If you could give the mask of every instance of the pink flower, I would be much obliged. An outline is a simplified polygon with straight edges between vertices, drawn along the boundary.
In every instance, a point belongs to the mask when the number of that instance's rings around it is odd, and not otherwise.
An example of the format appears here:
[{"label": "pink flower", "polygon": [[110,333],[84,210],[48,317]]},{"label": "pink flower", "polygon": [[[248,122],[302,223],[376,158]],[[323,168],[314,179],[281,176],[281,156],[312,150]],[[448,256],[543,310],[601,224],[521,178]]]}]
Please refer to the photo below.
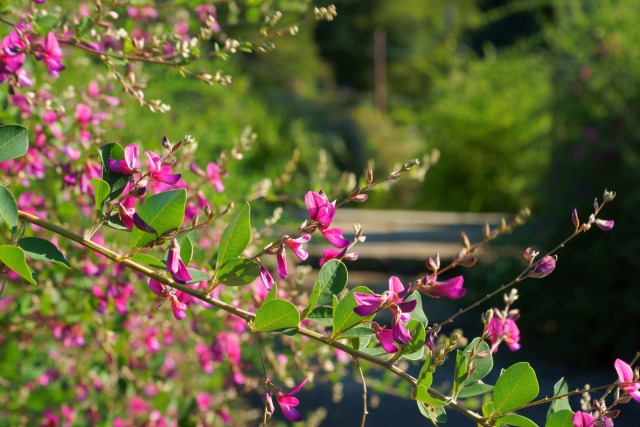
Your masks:
[{"label": "pink flower", "polygon": [[394,353],[398,351],[398,347],[394,343],[393,335],[393,331],[384,327],[380,327],[376,322],[372,322],[372,326],[374,330],[376,337],[385,351],[388,353]]},{"label": "pink flower", "polygon": [[305,378],[302,382],[286,392],[283,393],[279,387],[276,387],[276,395],[277,401],[282,411],[284,416],[288,421],[293,422],[298,422],[303,420],[303,417],[296,411],[295,407],[299,405],[299,400],[293,396],[296,393],[301,390],[304,385],[305,385],[307,381]]},{"label": "pink flower", "polygon": [[289,247],[299,259],[306,260],[309,254],[302,248],[302,244],[308,242],[312,236],[309,235],[305,235],[294,239],[288,236],[284,236],[276,255],[278,271],[279,276],[284,279],[287,276],[288,272],[286,257],[285,247]]},{"label": "pink flower", "polygon": [[185,283],[193,279],[188,270],[186,266],[180,257],[180,246],[176,239],[172,239],[168,252],[167,259],[167,269],[171,275],[174,281],[181,283]]},{"label": "pink flower", "polygon": [[388,341],[390,332],[392,340],[403,345],[411,340],[411,336],[404,323],[411,318],[411,313],[415,308],[417,304],[417,300],[403,301],[409,290],[405,288],[397,277],[393,276],[389,280],[389,290],[384,292],[380,295],[374,294],[366,294],[355,292],[354,295],[355,300],[358,305],[354,308],[354,312],[359,315],[365,317],[372,315],[384,307],[388,307],[392,314],[392,329],[387,332],[383,329],[376,330],[375,326],[376,335],[386,351],[395,347]]},{"label": "pink flower", "polygon": [[606,231],[607,231],[611,230],[614,226],[614,220],[608,220],[596,219],[594,222],[596,226],[598,226],[601,230]]},{"label": "pink flower", "polygon": [[329,227],[334,217],[336,209],[335,206],[335,202],[330,203],[325,193],[322,190],[318,193],[310,191],[305,194],[305,203],[307,207],[310,218],[319,223],[321,230]]},{"label": "pink flower", "polygon": [[162,182],[166,184],[173,185],[177,183],[180,180],[181,176],[180,174],[172,174],[171,167],[165,166],[161,158],[160,158],[154,153],[150,151],[145,152],[148,158],[147,162],[147,166],[149,170],[149,176],[157,181]]},{"label": "pink flower", "polygon": [[209,179],[211,184],[216,190],[216,191],[220,193],[224,191],[224,186],[222,182],[221,175],[221,170],[218,164],[211,162],[206,167],[206,175]]},{"label": "pink flower", "polygon": [[619,383],[631,383],[629,384],[624,384],[619,386],[625,393],[629,394],[632,398],[638,402],[640,402],[640,381],[634,381],[634,374],[633,370],[630,365],[620,359],[616,359],[614,366],[618,374]]},{"label": "pink flower", "polygon": [[577,411],[572,418],[572,422],[574,427],[594,427],[595,420],[593,416],[587,413],[581,411]]},{"label": "pink flower", "polygon": [[459,276],[440,282],[436,281],[437,276],[426,276],[420,283],[418,290],[432,297],[437,298],[444,296],[453,299],[460,298],[466,294],[466,289],[463,288],[464,284],[464,280],[463,276]]},{"label": "pink flower", "polygon": [[62,58],[62,52],[57,39],[53,32],[49,32],[45,38],[42,50],[38,55],[38,59],[42,60],[45,64],[50,75],[57,78],[59,75],[58,71],[62,71],[65,67],[61,64]]},{"label": "pink flower", "polygon": [[529,272],[528,277],[535,278],[542,278],[547,276],[552,273],[556,266],[556,258],[552,256],[547,255],[538,262],[533,270]]},{"label": "pink flower", "polygon": [[340,228],[334,228],[330,229],[320,229],[320,231],[323,235],[334,247],[339,248],[345,248],[349,245],[349,241],[342,236],[343,232]]},{"label": "pink flower", "polygon": [[259,276],[264,286],[267,290],[270,290],[275,282],[273,278],[269,272],[265,267],[261,265],[260,268],[260,274]]},{"label": "pink flower", "polygon": [[489,332],[489,339],[492,344],[492,352],[497,352],[498,347],[501,342],[506,342],[511,351],[517,351],[521,347],[519,343],[520,339],[519,329],[514,321],[519,317],[517,314],[508,316],[503,319],[502,314],[498,309],[494,308],[494,316],[488,323],[486,328]]},{"label": "pink flower", "polygon": [[138,158],[139,155],[138,148],[135,144],[129,144],[124,150],[124,158],[117,161],[113,159],[108,159],[108,167],[110,171],[122,174],[129,174],[139,173]]},{"label": "pink flower", "polygon": [[323,251],[322,256],[319,262],[320,267],[330,260],[334,259],[338,259],[340,260],[344,259],[353,261],[358,259],[358,252],[347,253],[348,247],[343,248],[342,250],[338,249],[327,249]]}]

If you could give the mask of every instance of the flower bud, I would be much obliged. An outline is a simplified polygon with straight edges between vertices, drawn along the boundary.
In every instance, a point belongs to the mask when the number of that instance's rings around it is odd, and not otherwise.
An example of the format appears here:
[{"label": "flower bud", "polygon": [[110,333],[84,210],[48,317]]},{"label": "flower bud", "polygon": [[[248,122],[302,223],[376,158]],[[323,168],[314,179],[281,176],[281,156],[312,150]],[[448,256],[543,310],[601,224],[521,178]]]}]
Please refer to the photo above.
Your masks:
[{"label": "flower bud", "polygon": [[163,148],[167,149],[167,150],[171,151],[173,146],[172,145],[169,140],[166,136],[163,136],[162,143]]},{"label": "flower bud", "polygon": [[596,219],[594,222],[597,227],[604,231],[608,231],[612,229],[614,225],[614,220],[608,220]]},{"label": "flower bud", "polygon": [[493,309],[491,309],[484,312],[481,317],[482,321],[482,323],[486,326],[490,322],[494,315],[494,313]]},{"label": "flower bud", "polygon": [[464,248],[468,251],[470,249],[471,245],[470,241],[467,235],[463,230],[461,233],[461,243]]},{"label": "flower bud", "polygon": [[604,202],[609,202],[613,200],[616,196],[616,192],[614,191],[610,191],[605,189],[604,192],[603,198]]},{"label": "flower bud", "polygon": [[575,225],[576,231],[579,227],[580,223],[578,216],[577,210],[574,208],[572,212],[572,220],[574,227]]},{"label": "flower bud", "polygon": [[536,265],[534,269],[529,272],[528,277],[535,278],[542,278],[552,273],[555,268],[556,264],[556,258],[552,256],[547,255],[539,261]]}]

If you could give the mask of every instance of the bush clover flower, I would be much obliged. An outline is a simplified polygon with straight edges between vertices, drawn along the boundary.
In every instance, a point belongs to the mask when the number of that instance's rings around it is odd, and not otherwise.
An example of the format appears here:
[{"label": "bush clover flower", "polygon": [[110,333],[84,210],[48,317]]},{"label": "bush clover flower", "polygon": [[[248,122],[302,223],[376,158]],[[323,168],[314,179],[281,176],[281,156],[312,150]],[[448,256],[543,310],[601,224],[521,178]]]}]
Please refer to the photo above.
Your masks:
[{"label": "bush clover flower", "polygon": [[134,144],[129,144],[124,150],[125,154],[123,159],[117,160],[112,159],[108,159],[108,167],[110,171],[122,174],[130,175],[139,172],[138,160],[139,154],[138,147]]},{"label": "bush clover flower", "polygon": [[159,309],[165,300],[169,299],[173,310],[174,316],[178,321],[186,318],[187,302],[192,299],[192,296],[179,290],[176,291],[168,289],[161,283],[152,278],[148,278],[148,286],[151,291],[163,299],[163,302],[158,307]]},{"label": "bush clover flower", "polygon": [[439,298],[443,296],[453,299],[458,299],[465,295],[467,290],[463,288],[464,284],[464,280],[463,276],[459,276],[440,282],[437,281],[437,275],[428,276],[428,274],[420,283],[417,289],[425,294],[435,298]]},{"label": "bush clover flower", "polygon": [[186,266],[180,257],[180,246],[176,239],[172,239],[168,252],[167,259],[167,269],[175,282],[183,284],[193,279],[188,270]]},{"label": "bush clover flower", "polygon": [[206,167],[206,174],[211,184],[218,193],[222,193],[224,191],[224,187],[221,176],[222,176],[221,169],[217,163],[211,162]]},{"label": "bush clover flower", "polygon": [[614,366],[617,372],[618,376],[619,383],[621,383],[620,388],[632,398],[636,401],[640,403],[640,381],[634,381],[634,374],[633,370],[629,364],[620,359],[616,359]]},{"label": "bush clover flower", "polygon": [[60,74],[57,72],[64,70],[65,68],[62,64],[62,49],[60,48],[58,40],[53,32],[49,32],[45,37],[41,52],[37,55],[38,59],[43,61],[50,75],[57,78]]},{"label": "bush clover flower", "polygon": [[318,193],[310,191],[305,194],[305,202],[310,218],[318,223],[321,229],[329,227],[335,215],[336,210],[335,201],[330,203],[325,193],[322,190]]},{"label": "bush clover flower", "polygon": [[276,253],[278,275],[284,280],[288,274],[288,269],[287,265],[285,247],[289,247],[300,260],[306,260],[308,257],[308,253],[302,248],[302,244],[308,242],[312,236],[308,235],[304,235],[298,238],[291,238],[285,234],[282,239],[279,247]]},{"label": "bush clover flower", "polygon": [[552,256],[548,255],[539,260],[535,267],[535,268],[528,273],[528,277],[535,278],[542,278],[547,276],[552,273],[556,266],[556,258]]},{"label": "bush clover flower", "polygon": [[323,251],[322,256],[319,262],[320,267],[330,260],[334,259],[338,259],[340,260],[344,259],[353,261],[358,259],[358,252],[347,253],[349,248],[345,247],[343,250],[331,248],[332,249],[327,249]]},{"label": "bush clover flower", "polygon": [[594,427],[595,423],[595,419],[591,414],[580,411],[577,411],[572,418],[572,422],[574,427]]},{"label": "bush clover flower", "polygon": [[173,185],[177,183],[181,178],[181,174],[172,174],[171,167],[165,165],[162,159],[154,153],[150,151],[145,152],[148,158],[147,162],[147,166],[149,170],[149,176],[155,180],[169,185]]},{"label": "bush clover flower", "polygon": [[505,342],[511,351],[516,351],[520,349],[521,345],[519,344],[520,338],[519,328],[517,326],[515,321],[519,318],[519,314],[517,310],[512,310],[505,318],[501,311],[494,307],[494,315],[486,326],[485,333],[489,333],[489,339],[492,345],[492,351],[493,353],[497,352],[498,347],[501,342]]},{"label": "bush clover flower", "polygon": [[411,317],[411,313],[415,308],[418,300],[404,301],[403,300],[410,290],[410,287],[405,289],[400,280],[395,275],[389,278],[389,290],[379,294],[366,294],[355,292],[354,295],[355,300],[358,305],[353,309],[355,313],[363,317],[369,316],[386,307],[390,310],[393,316],[392,321],[392,329],[387,332],[381,332],[385,330],[378,327],[376,335],[383,346],[387,351],[392,348],[388,340],[390,331],[393,341],[403,345],[410,341],[411,337],[404,323],[408,321]]},{"label": "bush clover flower", "polygon": [[299,405],[299,400],[295,397],[293,395],[300,391],[306,383],[307,379],[304,380],[291,389],[283,393],[279,387],[276,387],[276,398],[285,418],[286,419],[291,422],[298,422],[304,419],[300,413],[294,408]]}]

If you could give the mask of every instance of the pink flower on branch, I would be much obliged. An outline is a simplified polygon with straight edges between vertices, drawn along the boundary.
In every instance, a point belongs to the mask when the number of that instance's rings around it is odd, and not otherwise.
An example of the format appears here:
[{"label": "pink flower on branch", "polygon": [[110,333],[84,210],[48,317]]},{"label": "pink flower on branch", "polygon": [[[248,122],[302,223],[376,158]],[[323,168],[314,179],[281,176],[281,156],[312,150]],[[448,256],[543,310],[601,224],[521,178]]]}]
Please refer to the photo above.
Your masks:
[{"label": "pink flower on branch", "polygon": [[620,359],[616,359],[614,366],[616,370],[618,375],[619,387],[626,393],[639,403],[640,401],[640,381],[638,378],[634,378],[634,374],[633,370],[630,365]]},{"label": "pink flower on branch", "polygon": [[302,244],[308,242],[312,236],[308,235],[304,235],[298,238],[291,238],[288,236],[283,236],[281,243],[276,253],[277,267],[279,276],[284,279],[288,274],[288,269],[287,265],[285,247],[289,247],[300,260],[306,260],[308,257],[308,253],[302,248]]},{"label": "pink flower on branch", "polygon": [[108,167],[110,171],[122,174],[130,175],[139,172],[138,160],[139,154],[138,147],[134,144],[129,144],[124,150],[124,158],[117,161],[113,159],[108,159]]},{"label": "pink flower on branch", "polygon": [[283,393],[279,387],[276,387],[276,398],[285,418],[291,422],[298,422],[304,419],[300,413],[294,408],[299,405],[299,400],[295,397],[293,395],[300,391],[306,383],[306,378],[303,381],[291,389]]},{"label": "pink flower on branch", "polygon": [[150,151],[145,152],[148,158],[147,162],[147,166],[149,170],[149,176],[155,180],[166,184],[173,185],[177,183],[180,180],[181,176],[180,174],[171,174],[172,170],[170,166],[165,166],[163,160],[154,153]]},{"label": "pink flower on branch", "polygon": [[440,282],[437,281],[437,276],[433,275],[434,276],[426,276],[419,284],[418,290],[432,297],[437,298],[444,296],[452,299],[456,299],[460,298],[466,294],[466,289],[463,288],[464,284],[464,280],[463,276],[459,276]]},{"label": "pink flower on branch", "polygon": [[167,259],[167,269],[171,275],[174,281],[183,284],[193,279],[188,270],[186,266],[180,257],[180,245],[174,238],[171,242],[168,252]]},{"label": "pink flower on branch", "polygon": [[529,272],[528,277],[535,278],[542,278],[547,276],[553,272],[556,266],[556,258],[552,256],[548,255],[538,261],[534,269]]},{"label": "pink flower on branch", "polygon": [[583,412],[581,411],[577,411],[572,418],[572,422],[574,427],[594,427],[595,423],[594,417],[588,413]]},{"label": "pink flower on branch", "polygon": [[50,75],[54,77],[59,77],[59,71],[61,71],[65,68],[62,64],[62,50],[59,45],[57,38],[53,32],[49,32],[44,40],[41,52],[36,55],[38,59],[43,61]]},{"label": "pink flower on branch", "polygon": [[516,309],[504,319],[503,314],[496,308],[494,308],[494,315],[486,326],[485,333],[489,333],[489,339],[492,344],[492,352],[497,352],[498,347],[501,342],[505,342],[511,351],[516,351],[520,349],[521,345],[519,344],[520,338],[519,328],[517,326],[515,321],[520,317]]},{"label": "pink flower on branch", "polygon": [[310,218],[318,223],[321,229],[324,229],[329,227],[335,215],[336,210],[335,203],[336,202],[330,203],[325,193],[322,190],[318,193],[310,191],[305,194],[305,202]]},{"label": "pink flower on branch", "polygon": [[222,182],[222,177],[221,179],[222,173],[221,168],[216,163],[210,162],[206,167],[206,175],[212,185],[218,193],[224,192],[224,186]]}]

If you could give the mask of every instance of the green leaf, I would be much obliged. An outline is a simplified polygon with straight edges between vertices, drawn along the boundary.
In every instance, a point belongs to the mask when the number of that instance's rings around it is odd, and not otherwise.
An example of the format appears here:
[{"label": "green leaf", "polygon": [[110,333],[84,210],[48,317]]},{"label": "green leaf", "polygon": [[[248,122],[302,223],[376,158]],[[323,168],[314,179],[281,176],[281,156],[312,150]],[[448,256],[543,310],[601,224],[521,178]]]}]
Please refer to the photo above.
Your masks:
[{"label": "green leaf", "polygon": [[430,406],[421,401],[417,401],[418,407],[422,415],[429,419],[436,427],[441,423],[446,423],[447,418],[445,410],[443,406]]},{"label": "green leaf", "polygon": [[4,263],[7,267],[17,273],[21,277],[31,284],[37,287],[37,281],[35,275],[26,262],[26,256],[24,251],[19,247],[11,245],[0,245],[0,262]]},{"label": "green leaf", "polygon": [[20,157],[26,154],[28,149],[28,133],[25,127],[17,125],[5,125],[0,127],[0,162],[15,158]]},{"label": "green leaf", "polygon": [[419,291],[415,291],[405,298],[405,301],[417,300],[417,304],[415,309],[411,313],[411,318],[419,321],[425,328],[428,324],[428,320],[426,315],[423,310],[422,301],[421,295]]},{"label": "green leaf", "polygon": [[574,414],[572,410],[568,409],[560,409],[550,415],[545,424],[545,427],[573,427],[572,419]]},{"label": "green leaf", "polygon": [[108,169],[108,159],[111,158],[115,160],[119,160],[124,158],[124,150],[118,143],[110,143],[98,148],[101,157],[102,169],[102,179],[110,186],[110,195],[104,200],[107,202],[114,200],[123,192],[128,180],[127,175],[114,172]]},{"label": "green leaf", "polygon": [[242,286],[247,285],[256,280],[260,273],[260,265],[256,262],[250,259],[244,258],[238,258],[229,260],[222,265],[216,273],[216,280],[220,283],[226,286]]},{"label": "green leaf", "polygon": [[334,312],[332,338],[338,338],[342,333],[355,326],[373,318],[373,315],[364,318],[353,311],[357,304],[353,295],[356,292],[370,294],[374,294],[371,290],[363,286],[358,286],[349,292],[334,308]]},{"label": "green leaf", "polygon": [[189,267],[187,267],[187,269],[192,278],[192,279],[186,282],[186,284],[190,284],[202,282],[204,281],[208,282],[212,279],[207,274],[195,268]]},{"label": "green leaf", "polygon": [[[186,200],[186,191],[183,189],[178,189],[156,194],[147,198],[139,208],[137,212],[140,217],[160,235],[168,231],[179,228],[183,223]],[[132,232],[130,248],[136,248],[143,247],[158,238],[155,234],[147,233],[134,226]]]},{"label": "green leaf", "polygon": [[469,358],[464,352],[458,350],[456,353],[456,360],[454,372],[453,385],[453,394],[455,395],[467,377],[467,370]]},{"label": "green leaf", "polygon": [[472,385],[463,386],[457,396],[459,398],[467,398],[487,393],[494,390],[494,386],[489,384],[481,383],[470,384]]},{"label": "green leaf", "polygon": [[529,419],[521,415],[517,414],[509,414],[500,417],[496,419],[496,427],[498,427],[506,424],[507,425],[515,427],[539,427],[536,423]]},{"label": "green leaf", "polygon": [[375,333],[373,329],[369,327],[365,326],[359,326],[350,329],[341,335],[340,339],[345,338],[357,338],[363,336],[370,336],[374,334]]},{"label": "green leaf", "polygon": [[314,284],[312,292],[309,298],[309,302],[305,311],[306,315],[312,313],[316,306],[321,306],[331,301],[333,295],[339,295],[346,286],[348,279],[348,272],[346,267],[340,260],[331,260],[324,264],[319,272]]},{"label": "green leaf", "polygon": [[180,258],[186,266],[191,262],[193,255],[193,244],[190,237],[184,233],[176,239],[180,246]]},{"label": "green leaf", "polygon": [[272,287],[269,291],[263,302],[263,304],[271,300],[276,299],[277,295],[277,285],[275,282]]},{"label": "green leaf", "polygon": [[152,269],[165,270],[167,266],[162,261],[150,255],[146,254],[139,253],[131,256],[129,259],[139,264],[143,265]]},{"label": "green leaf", "polygon": [[488,417],[495,413],[495,406],[493,402],[485,402],[482,406],[482,412],[484,417]]},{"label": "green leaf", "polygon": [[300,315],[294,304],[288,301],[280,299],[273,299],[265,303],[258,309],[253,325],[252,330],[256,332],[265,332],[288,328],[295,328],[299,326],[300,320]]},{"label": "green leaf", "polygon": [[332,326],[333,320],[333,307],[328,307],[322,306],[317,308],[310,314],[305,319],[327,326]]},{"label": "green leaf", "polygon": [[513,365],[502,372],[496,383],[494,391],[494,400],[495,410],[499,413],[507,412],[515,409],[533,400],[539,394],[539,387],[535,372],[527,362],[521,362]]},{"label": "green leaf", "polygon": [[413,398],[421,402],[434,406],[442,406],[447,403],[431,396],[428,391],[433,382],[433,373],[431,370],[431,358],[429,355],[423,365],[417,379],[417,385],[413,392]]},{"label": "green leaf", "polygon": [[[548,410],[547,417],[548,418],[555,412],[562,410],[571,410],[567,395],[561,399],[555,400],[551,403]],[[568,393],[568,385],[565,379],[561,378],[554,386],[553,391],[553,396],[556,397]]]},{"label": "green leaf", "polygon": [[1,184],[0,185],[0,216],[10,229],[12,229],[17,226],[18,222],[18,209],[16,201],[12,194],[8,188]]},{"label": "green leaf", "polygon": [[[361,336],[354,338],[350,339],[350,343],[351,347],[355,349],[364,351],[370,342],[372,337],[372,335],[367,335],[365,336]],[[331,325],[331,323],[328,324]]]},{"label": "green leaf", "polygon": [[408,343],[403,346],[402,350],[402,356],[409,360],[417,360],[421,359],[424,353],[426,334],[423,324],[418,319],[411,319],[406,325],[406,326],[410,333],[412,338]]},{"label": "green leaf", "polygon": [[250,204],[246,202],[242,209],[226,228],[221,237],[217,257],[217,267],[219,267],[227,261],[231,259],[238,258],[246,248],[250,241],[251,236],[250,213]]},{"label": "green leaf", "polygon": [[31,258],[38,260],[49,261],[69,269],[71,268],[70,264],[63,254],[54,244],[47,240],[36,237],[28,237],[19,239],[18,244]]},{"label": "green leaf", "polygon": [[94,193],[95,202],[96,210],[102,215],[104,215],[104,207],[105,203],[111,192],[111,188],[107,182],[102,180],[98,178],[93,178],[92,181]]},{"label": "green leaf", "polygon": [[477,344],[478,348],[475,355],[483,353],[487,355],[481,358],[475,357],[471,363],[475,369],[467,379],[461,384],[464,386],[470,385],[476,383],[490,373],[493,367],[493,360],[490,347],[484,340],[478,345],[480,338],[476,338],[464,349],[464,353],[468,355]]}]

